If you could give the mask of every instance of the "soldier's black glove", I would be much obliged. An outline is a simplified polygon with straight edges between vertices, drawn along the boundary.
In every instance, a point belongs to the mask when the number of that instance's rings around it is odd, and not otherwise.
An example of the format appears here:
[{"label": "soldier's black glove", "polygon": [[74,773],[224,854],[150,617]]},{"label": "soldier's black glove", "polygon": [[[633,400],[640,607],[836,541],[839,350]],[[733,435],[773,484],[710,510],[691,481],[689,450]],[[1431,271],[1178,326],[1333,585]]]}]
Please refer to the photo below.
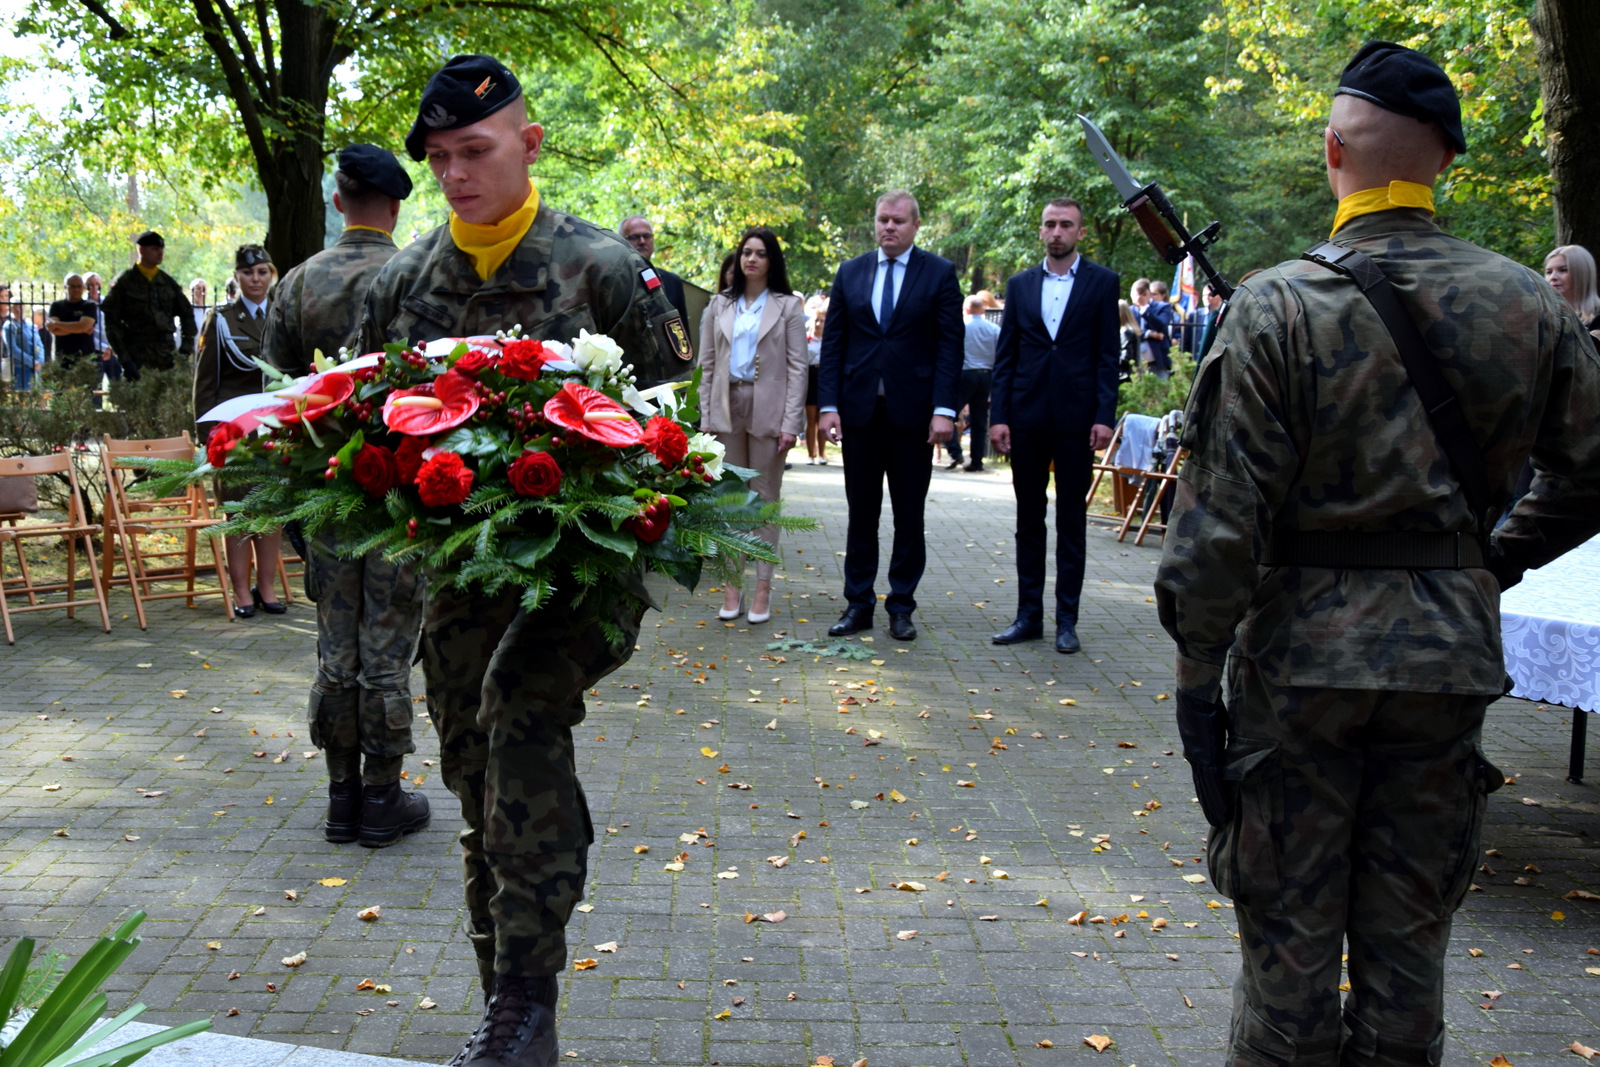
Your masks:
[{"label": "soldier's black glove", "polygon": [[1228,725],[1226,710],[1221,704],[1209,702],[1180,690],[1177,695],[1176,718],[1183,744],[1183,754],[1190,767],[1197,794],[1204,814],[1209,824],[1220,827],[1232,821],[1234,794],[1224,779]]}]

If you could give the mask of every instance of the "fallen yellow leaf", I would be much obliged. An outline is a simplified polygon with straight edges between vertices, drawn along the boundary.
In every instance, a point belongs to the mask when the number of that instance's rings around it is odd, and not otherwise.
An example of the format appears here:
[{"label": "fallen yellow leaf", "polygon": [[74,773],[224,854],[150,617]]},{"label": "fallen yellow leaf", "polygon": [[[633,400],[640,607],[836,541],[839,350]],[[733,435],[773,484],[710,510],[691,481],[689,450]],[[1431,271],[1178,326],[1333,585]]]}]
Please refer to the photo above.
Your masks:
[{"label": "fallen yellow leaf", "polygon": [[596,960],[592,958],[581,958],[574,961],[574,971],[582,971],[596,968],[598,964]]},{"label": "fallen yellow leaf", "polygon": [[713,1016],[714,1019],[719,1020],[726,1020],[731,1018],[731,1010],[725,1009]]},{"label": "fallen yellow leaf", "polygon": [[281,960],[282,964],[287,967],[296,968],[306,962],[307,957],[306,952],[302,951],[292,956],[286,957]]},{"label": "fallen yellow leaf", "polygon": [[1489,1067],[1513,1067],[1512,1063],[1504,1055],[1496,1055],[1489,1063]]},{"label": "fallen yellow leaf", "polygon": [[418,1003],[417,1008],[421,1010],[429,1010],[434,1008],[438,1005],[431,998],[425,997]]},{"label": "fallen yellow leaf", "polygon": [[1047,1039],[1046,1040],[1042,1040],[1036,1043],[1036,1047],[1048,1049],[1054,1048],[1053,1042]]},{"label": "fallen yellow leaf", "polygon": [[221,941],[212,941],[206,943],[206,948],[213,951],[219,950],[222,946]]},{"label": "fallen yellow leaf", "polygon": [[702,747],[700,751],[703,756],[707,758],[714,758],[719,755],[719,751],[706,747]]},{"label": "fallen yellow leaf", "polygon": [[897,932],[895,936],[897,940],[905,941],[909,941],[918,936],[918,930],[905,930]]},{"label": "fallen yellow leaf", "polygon": [[1198,874],[1188,874],[1181,877],[1185,881],[1194,884],[1199,884],[1206,881],[1206,876]]},{"label": "fallen yellow leaf", "polygon": [[1109,1036],[1096,1034],[1091,1034],[1083,1039],[1085,1044],[1095,1049],[1098,1053],[1102,1053],[1109,1047],[1114,1046],[1114,1041]]},{"label": "fallen yellow leaf", "polygon": [[337,887],[347,885],[347,880],[340,877],[330,877],[319,880],[318,884],[327,887]]},{"label": "fallen yellow leaf", "polygon": [[373,922],[381,919],[381,906],[376,905],[357,911],[358,919],[365,922]]},{"label": "fallen yellow leaf", "polygon": [[1564,1049],[1578,1055],[1587,1061],[1592,1060],[1598,1055],[1600,1055],[1600,1050],[1585,1045],[1575,1040]]},{"label": "fallen yellow leaf", "polygon": [[892,789],[888,795],[888,799],[896,803],[905,803],[909,799],[897,790]]}]

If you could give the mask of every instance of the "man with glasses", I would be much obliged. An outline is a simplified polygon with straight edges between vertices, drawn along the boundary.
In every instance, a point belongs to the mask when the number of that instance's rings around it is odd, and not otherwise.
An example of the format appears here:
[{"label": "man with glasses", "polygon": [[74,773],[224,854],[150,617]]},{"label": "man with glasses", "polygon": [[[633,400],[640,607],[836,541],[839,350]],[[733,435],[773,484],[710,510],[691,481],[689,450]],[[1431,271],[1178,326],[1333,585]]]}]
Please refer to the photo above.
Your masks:
[{"label": "man with glasses", "polygon": [[624,218],[619,227],[619,233],[649,265],[661,282],[662,292],[687,325],[690,321],[685,297],[684,284],[680,276],[653,265],[653,256],[655,248],[655,234],[650,220],[642,215],[635,214]]}]

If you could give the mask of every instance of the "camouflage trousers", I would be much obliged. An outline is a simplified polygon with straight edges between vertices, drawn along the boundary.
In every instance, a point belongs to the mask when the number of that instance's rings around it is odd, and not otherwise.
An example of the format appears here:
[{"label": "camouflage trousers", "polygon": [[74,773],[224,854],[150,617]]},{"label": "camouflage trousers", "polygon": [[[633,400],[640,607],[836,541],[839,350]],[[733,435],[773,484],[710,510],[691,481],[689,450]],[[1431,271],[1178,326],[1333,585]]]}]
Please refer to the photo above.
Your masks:
[{"label": "camouflage trousers", "polygon": [[624,643],[614,648],[594,619],[585,620],[566,608],[524,611],[519,588],[491,596],[438,587],[431,593],[423,627],[423,656],[429,710],[441,742],[441,776],[460,802],[465,827],[461,836],[469,930],[485,986],[493,974],[545,976],[559,973],[566,965],[565,926],[582,898],[593,831],[587,803],[576,773],[572,728],[585,719],[585,690],[625,663],[632,654],[644,606],[615,608],[610,619],[623,631]]},{"label": "camouflage trousers", "polygon": [[[1234,821],[1211,832],[1208,855],[1212,880],[1235,902],[1243,956],[1226,1063],[1233,1067],[1392,1067],[1440,1063],[1443,1046],[1443,966],[1453,915],[1467,891],[1480,840],[1487,794],[1504,782],[1479,745],[1488,696],[1277,687],[1263,679],[1253,661],[1235,657],[1228,670],[1230,729],[1226,775],[1239,786]],[[1348,951],[1349,997],[1340,1006],[1341,953]]]},{"label": "camouflage trousers", "polygon": [[307,591],[315,596],[318,620],[318,671],[310,693],[308,716],[312,743],[323,750],[332,781],[344,781],[360,773],[366,784],[382,786],[399,780],[404,755],[416,751],[411,731],[414,714],[408,679],[422,612],[425,583],[413,569],[384,560],[377,552],[355,560],[339,559],[333,537],[325,533],[312,542],[306,577]]}]

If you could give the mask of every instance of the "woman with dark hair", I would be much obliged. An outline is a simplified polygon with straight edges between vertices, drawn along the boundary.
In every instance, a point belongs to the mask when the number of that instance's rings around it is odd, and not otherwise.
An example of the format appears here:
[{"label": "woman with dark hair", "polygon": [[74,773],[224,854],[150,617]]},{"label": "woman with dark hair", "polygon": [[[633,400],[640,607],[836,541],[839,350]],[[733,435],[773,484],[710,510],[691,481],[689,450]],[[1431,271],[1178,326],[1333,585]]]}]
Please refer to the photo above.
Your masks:
[{"label": "woman with dark hair", "polygon": [[[750,227],[740,236],[731,284],[713,297],[702,318],[700,351],[702,430],[715,434],[726,450],[726,461],[760,472],[750,485],[766,501],[778,499],[786,454],[804,430],[804,406],[809,365],[802,298],[792,291],[778,237],[767,227]],[[755,588],[749,602],[747,620],[754,625],[770,618],[772,564],[757,562]],[[736,586],[729,586],[718,617],[729,621],[745,610],[743,592]],[[769,544],[777,545],[777,529],[768,526],[759,533]]]}]

